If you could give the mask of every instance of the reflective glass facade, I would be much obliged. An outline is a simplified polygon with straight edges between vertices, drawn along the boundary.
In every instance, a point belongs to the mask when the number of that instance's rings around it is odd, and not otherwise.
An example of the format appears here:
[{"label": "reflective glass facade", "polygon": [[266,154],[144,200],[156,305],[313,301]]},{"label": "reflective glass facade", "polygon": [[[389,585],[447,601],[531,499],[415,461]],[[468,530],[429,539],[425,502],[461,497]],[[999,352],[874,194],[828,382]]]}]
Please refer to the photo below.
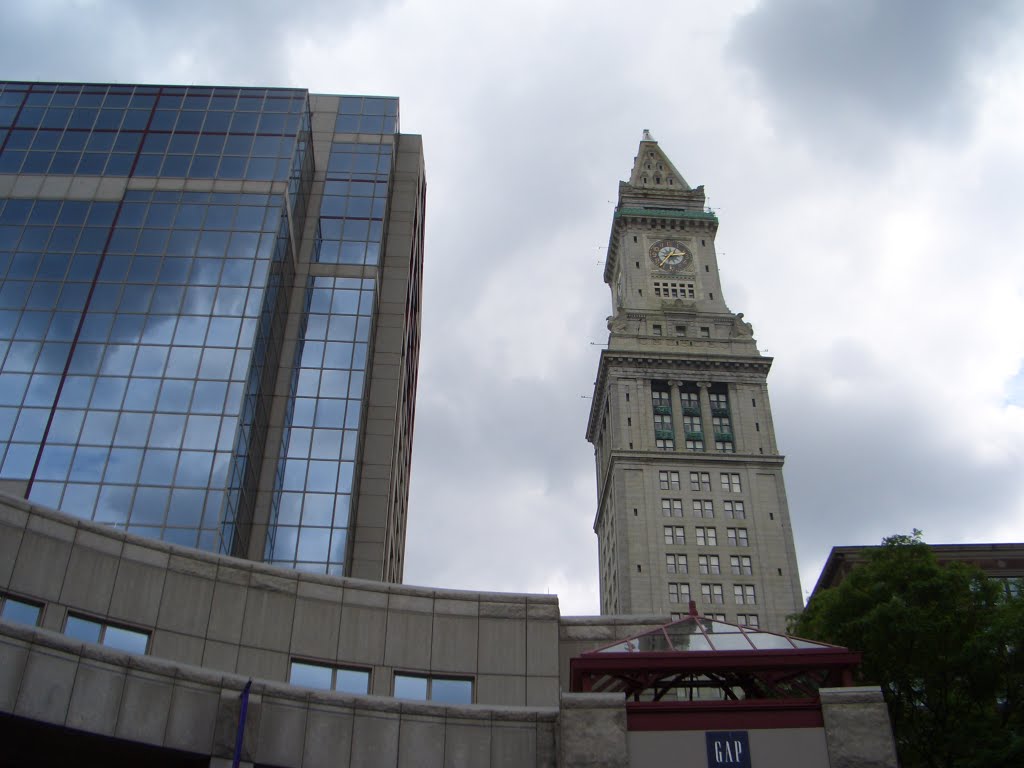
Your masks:
[{"label": "reflective glass facade", "polygon": [[[305,90],[198,87],[0,83],[0,487],[65,512],[179,544],[344,574],[355,498],[379,275],[387,222],[398,100],[364,97],[312,97]],[[333,110],[317,120],[334,128],[324,157],[313,157],[314,98]]]}]

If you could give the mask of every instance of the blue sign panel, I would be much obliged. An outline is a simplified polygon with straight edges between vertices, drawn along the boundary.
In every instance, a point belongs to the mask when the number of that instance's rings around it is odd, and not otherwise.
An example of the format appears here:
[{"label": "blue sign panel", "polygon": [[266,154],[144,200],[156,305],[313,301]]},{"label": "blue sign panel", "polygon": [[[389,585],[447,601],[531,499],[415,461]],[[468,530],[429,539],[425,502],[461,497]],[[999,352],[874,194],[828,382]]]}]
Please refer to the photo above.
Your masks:
[{"label": "blue sign panel", "polygon": [[747,731],[731,731],[727,732],[706,732],[707,764],[709,768],[751,768],[751,761],[748,736]]}]

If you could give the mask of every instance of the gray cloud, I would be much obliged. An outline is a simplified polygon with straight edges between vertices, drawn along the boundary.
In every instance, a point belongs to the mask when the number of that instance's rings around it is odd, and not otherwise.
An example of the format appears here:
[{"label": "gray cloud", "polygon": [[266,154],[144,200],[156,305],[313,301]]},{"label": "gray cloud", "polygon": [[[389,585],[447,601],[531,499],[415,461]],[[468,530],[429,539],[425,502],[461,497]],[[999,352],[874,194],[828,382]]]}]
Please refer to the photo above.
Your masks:
[{"label": "gray cloud", "polygon": [[272,0],[179,0],[175,2],[134,2],[130,0],[100,0],[85,2],[60,1],[4,4],[4,22],[0,27],[0,49],[4,50],[5,78],[34,80],[159,81],[170,67],[178,70],[180,78],[193,77],[195,82],[274,85],[289,85],[287,65],[291,40],[300,36],[325,37],[342,34],[344,29],[358,20],[381,13],[394,3],[390,0],[312,0],[291,6]]},{"label": "gray cloud", "polygon": [[893,138],[960,139],[972,128],[978,95],[974,83],[978,67],[995,53],[1014,28],[1022,6],[1009,0],[974,3],[940,0],[923,3],[906,0],[867,0],[858,3],[839,0],[781,0],[763,3],[736,25],[729,50],[748,68],[782,130],[846,156],[847,161],[864,161],[883,155]]}]

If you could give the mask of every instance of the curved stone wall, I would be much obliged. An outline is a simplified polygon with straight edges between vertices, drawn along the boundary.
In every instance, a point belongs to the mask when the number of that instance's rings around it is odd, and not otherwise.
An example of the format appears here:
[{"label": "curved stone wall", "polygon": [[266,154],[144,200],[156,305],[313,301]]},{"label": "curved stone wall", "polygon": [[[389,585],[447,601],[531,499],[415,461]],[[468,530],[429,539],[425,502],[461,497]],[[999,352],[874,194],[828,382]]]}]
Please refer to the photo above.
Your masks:
[{"label": "curved stone wall", "polygon": [[[134,656],[75,641],[48,631],[0,622],[0,713],[104,737],[210,757],[209,765],[228,766],[234,749],[245,677],[182,665],[148,656]],[[350,696],[258,681],[252,686],[246,714],[242,754],[243,764],[304,768],[373,765],[407,768],[426,765],[501,766],[555,766],[558,708],[452,707],[369,696]],[[0,720],[0,728],[18,727],[18,720]],[[39,752],[43,754],[54,745],[39,744]]]},{"label": "curved stone wall", "polygon": [[475,704],[558,707],[559,695],[559,614],[557,596],[436,590],[306,574],[135,537],[0,494],[0,592],[43,604],[42,628],[61,633],[69,612],[150,632],[149,655],[172,662],[269,681],[287,682],[291,659],[371,670],[370,694],[390,696],[394,672],[472,677]]}]

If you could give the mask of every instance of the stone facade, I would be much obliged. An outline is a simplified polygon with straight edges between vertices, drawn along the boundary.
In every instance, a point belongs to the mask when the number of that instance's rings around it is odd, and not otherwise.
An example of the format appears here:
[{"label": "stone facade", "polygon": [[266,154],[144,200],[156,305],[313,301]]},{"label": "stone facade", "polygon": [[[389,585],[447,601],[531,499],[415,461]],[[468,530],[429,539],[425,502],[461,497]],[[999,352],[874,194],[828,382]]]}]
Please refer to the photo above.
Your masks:
[{"label": "stone facade", "polygon": [[759,353],[749,324],[725,306],[714,245],[718,218],[706,209],[703,187],[691,189],[654,140],[644,137],[629,181],[620,183],[604,276],[611,290],[613,315],[608,318],[609,343],[599,363],[587,436],[594,445],[597,471],[598,509],[594,525],[599,545],[602,614],[686,613],[689,600],[695,600],[701,612],[782,632],[786,617],[803,606],[782,471],[783,459],[776,444],[766,381],[772,360]]}]

